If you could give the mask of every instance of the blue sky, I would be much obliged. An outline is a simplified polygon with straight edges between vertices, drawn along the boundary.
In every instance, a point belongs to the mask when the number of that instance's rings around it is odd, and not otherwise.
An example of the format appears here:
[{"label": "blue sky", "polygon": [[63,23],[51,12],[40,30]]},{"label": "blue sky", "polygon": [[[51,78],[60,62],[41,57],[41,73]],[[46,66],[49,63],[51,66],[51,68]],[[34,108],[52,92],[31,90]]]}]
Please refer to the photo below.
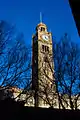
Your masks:
[{"label": "blue sky", "polygon": [[71,10],[69,5],[68,0],[0,0],[0,20],[5,20],[12,24],[16,25],[17,28],[19,32],[23,32],[26,44],[29,45],[31,45],[32,39],[32,34],[35,33],[35,28],[36,26],[40,21],[39,17],[40,13],[41,12],[42,12],[43,20],[44,23],[48,26],[48,30],[50,30],[52,31],[53,39],[55,36],[58,41],[62,36],[63,36],[65,32],[67,32],[71,38],[71,40],[75,42],[79,42],[80,44],[80,38],[79,38],[75,23],[72,15]]}]

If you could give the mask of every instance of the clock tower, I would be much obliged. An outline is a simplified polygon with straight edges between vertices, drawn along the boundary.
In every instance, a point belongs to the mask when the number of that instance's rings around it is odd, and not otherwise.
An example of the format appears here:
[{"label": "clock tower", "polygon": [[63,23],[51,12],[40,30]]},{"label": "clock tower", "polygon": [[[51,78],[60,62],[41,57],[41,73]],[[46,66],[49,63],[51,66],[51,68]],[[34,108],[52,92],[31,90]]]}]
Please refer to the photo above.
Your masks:
[{"label": "clock tower", "polygon": [[52,36],[51,32],[48,32],[47,27],[44,23],[40,22],[37,26],[36,28],[36,32],[32,37],[32,88],[35,92],[35,106],[38,107],[39,107],[41,103],[41,99],[40,97],[43,93],[43,92],[45,88],[49,89],[48,88],[52,89],[52,86],[53,82],[52,82],[54,78],[53,77],[53,69],[54,71],[53,67],[54,69],[53,63],[53,59],[52,44]]}]

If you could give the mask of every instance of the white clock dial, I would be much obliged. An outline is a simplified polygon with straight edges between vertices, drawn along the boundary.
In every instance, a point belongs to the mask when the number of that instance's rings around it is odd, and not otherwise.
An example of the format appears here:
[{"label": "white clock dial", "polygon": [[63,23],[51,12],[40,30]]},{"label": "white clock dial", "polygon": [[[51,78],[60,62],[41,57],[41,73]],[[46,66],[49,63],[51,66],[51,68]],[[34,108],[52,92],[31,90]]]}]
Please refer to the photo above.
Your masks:
[{"label": "white clock dial", "polygon": [[42,39],[47,40],[49,40],[49,37],[48,36],[44,34],[43,36],[42,34]]}]

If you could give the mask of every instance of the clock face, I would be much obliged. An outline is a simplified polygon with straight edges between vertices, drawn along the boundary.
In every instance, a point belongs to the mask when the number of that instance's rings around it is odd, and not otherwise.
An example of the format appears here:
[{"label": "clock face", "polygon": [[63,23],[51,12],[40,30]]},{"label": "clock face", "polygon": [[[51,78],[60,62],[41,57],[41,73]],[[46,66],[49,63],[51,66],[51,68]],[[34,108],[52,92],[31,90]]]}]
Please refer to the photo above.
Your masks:
[{"label": "clock face", "polygon": [[44,35],[46,34],[42,35],[42,39],[43,39],[47,41],[49,40],[49,39],[48,35]]}]

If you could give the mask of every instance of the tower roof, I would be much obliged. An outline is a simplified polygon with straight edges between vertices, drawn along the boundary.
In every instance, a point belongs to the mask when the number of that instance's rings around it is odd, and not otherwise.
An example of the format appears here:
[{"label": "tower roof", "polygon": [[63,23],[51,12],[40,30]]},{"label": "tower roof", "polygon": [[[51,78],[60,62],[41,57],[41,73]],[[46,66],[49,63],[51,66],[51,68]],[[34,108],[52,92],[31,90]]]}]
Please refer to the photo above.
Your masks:
[{"label": "tower roof", "polygon": [[42,23],[41,21],[37,26],[37,27],[42,26],[46,27],[46,24]]},{"label": "tower roof", "polygon": [[45,24],[41,22],[37,25],[36,30],[40,27],[44,27],[47,28],[46,24]]}]

